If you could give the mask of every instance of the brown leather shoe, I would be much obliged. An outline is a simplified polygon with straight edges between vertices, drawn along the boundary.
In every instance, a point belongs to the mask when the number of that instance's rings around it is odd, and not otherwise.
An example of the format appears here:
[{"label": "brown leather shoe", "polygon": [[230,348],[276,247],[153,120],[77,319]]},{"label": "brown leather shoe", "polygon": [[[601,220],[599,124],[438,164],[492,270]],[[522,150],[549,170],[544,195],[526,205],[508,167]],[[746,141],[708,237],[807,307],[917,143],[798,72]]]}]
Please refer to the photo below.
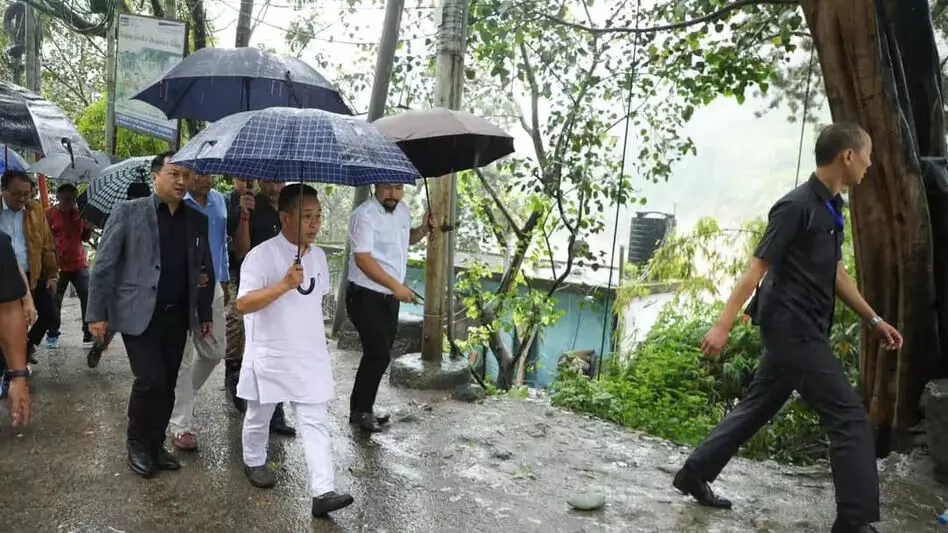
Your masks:
[{"label": "brown leather shoe", "polygon": [[195,435],[191,432],[186,432],[175,435],[172,441],[172,444],[177,450],[193,452],[198,450],[198,443]]}]

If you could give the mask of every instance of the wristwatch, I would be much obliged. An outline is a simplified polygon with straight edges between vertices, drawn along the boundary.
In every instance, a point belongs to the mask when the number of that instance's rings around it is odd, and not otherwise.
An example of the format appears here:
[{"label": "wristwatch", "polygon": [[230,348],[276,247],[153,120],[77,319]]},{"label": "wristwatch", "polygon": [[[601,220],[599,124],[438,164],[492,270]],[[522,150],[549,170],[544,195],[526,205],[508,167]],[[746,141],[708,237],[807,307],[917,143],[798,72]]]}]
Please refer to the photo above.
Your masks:
[{"label": "wristwatch", "polygon": [[5,376],[8,381],[18,378],[30,379],[30,371],[27,369],[21,369],[19,370],[10,370],[6,371]]},{"label": "wristwatch", "polygon": [[874,315],[869,321],[870,326],[875,327],[884,321],[879,315]]}]

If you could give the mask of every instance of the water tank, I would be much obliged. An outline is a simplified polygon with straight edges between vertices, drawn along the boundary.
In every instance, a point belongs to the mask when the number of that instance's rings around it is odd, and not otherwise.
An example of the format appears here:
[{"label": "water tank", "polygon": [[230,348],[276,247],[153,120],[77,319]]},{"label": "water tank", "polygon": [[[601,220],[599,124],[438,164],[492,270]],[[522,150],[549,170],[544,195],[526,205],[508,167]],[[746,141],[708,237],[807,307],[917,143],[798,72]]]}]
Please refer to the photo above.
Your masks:
[{"label": "water tank", "polygon": [[652,211],[638,211],[632,219],[630,227],[630,232],[628,258],[629,262],[636,265],[644,265],[662,244],[666,238],[673,233],[676,221],[675,216],[671,214]]}]

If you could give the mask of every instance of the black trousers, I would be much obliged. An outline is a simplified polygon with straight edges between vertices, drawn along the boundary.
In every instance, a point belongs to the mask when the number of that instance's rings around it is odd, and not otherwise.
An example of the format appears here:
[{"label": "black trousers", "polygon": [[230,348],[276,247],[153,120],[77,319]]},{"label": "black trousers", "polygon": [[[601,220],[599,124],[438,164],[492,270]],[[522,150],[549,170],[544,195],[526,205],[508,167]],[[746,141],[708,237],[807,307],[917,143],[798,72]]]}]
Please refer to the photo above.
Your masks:
[{"label": "black trousers", "polygon": [[40,344],[47,333],[53,326],[57,324],[59,311],[53,296],[47,289],[44,279],[40,279],[37,284],[31,291],[31,293],[37,313],[37,320],[30,329],[28,335],[28,343],[32,346],[36,346]]},{"label": "black trousers", "polygon": [[849,525],[857,526],[879,521],[879,497],[878,478],[872,433],[867,414],[860,399],[848,381],[838,360],[834,357],[828,340],[802,340],[779,334],[764,334],[764,355],[746,396],[696,449],[686,461],[686,465],[708,482],[713,482],[739,448],[770,420],[786,402],[793,390],[798,391],[806,403],[817,411],[831,444],[831,462],[837,501],[837,520]]},{"label": "black trousers", "polygon": [[383,294],[349,283],[346,296],[346,309],[349,317],[358,332],[363,349],[363,353],[355,379],[350,400],[350,412],[367,413],[372,412],[381,380],[391,360],[391,350],[397,330],[400,303],[391,295]]},{"label": "black trousers", "polygon": [[167,427],[172,413],[175,399],[174,391],[189,330],[189,319],[186,307],[179,307],[169,310],[156,310],[149,325],[141,335],[122,334],[134,379],[128,407],[128,419],[127,438],[129,446],[138,446],[155,450],[163,444]]},{"label": "black trousers", "polygon": [[86,269],[76,271],[68,272],[60,272],[56,297],[56,311],[53,322],[50,326],[48,332],[49,336],[57,337],[60,335],[61,321],[61,306],[67,289],[70,283],[75,287],[77,295],[80,301],[82,323],[81,324],[84,340],[90,337],[85,319],[89,281],[89,271]]}]

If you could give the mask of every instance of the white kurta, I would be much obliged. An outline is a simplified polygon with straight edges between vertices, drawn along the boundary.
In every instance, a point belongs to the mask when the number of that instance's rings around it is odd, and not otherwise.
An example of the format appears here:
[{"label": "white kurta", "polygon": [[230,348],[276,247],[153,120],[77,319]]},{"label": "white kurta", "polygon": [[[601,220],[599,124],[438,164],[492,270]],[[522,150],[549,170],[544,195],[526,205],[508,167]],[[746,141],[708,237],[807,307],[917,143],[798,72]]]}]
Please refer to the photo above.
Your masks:
[{"label": "white kurta", "polygon": [[[266,404],[284,402],[315,404],[326,402],[334,397],[331,361],[327,346],[322,309],[323,296],[330,292],[330,283],[327,259],[322,249],[314,246],[301,259],[304,272],[304,289],[311,278],[315,278],[315,290],[306,296],[295,290],[291,290],[262,310],[244,316],[245,334],[245,347],[237,391],[238,397]],[[279,282],[295,259],[296,249],[281,233],[253,248],[246,256],[241,266],[238,299],[250,292],[270,286]]]},{"label": "white kurta", "polygon": [[383,271],[400,283],[404,283],[407,271],[408,250],[410,243],[411,222],[409,209],[403,200],[399,202],[393,212],[387,212],[375,196],[371,197],[354,210],[350,222],[348,238],[350,249],[348,277],[350,281],[362,287],[384,294],[392,294],[391,290],[370,279],[357,265],[355,259],[355,253],[369,253],[376,261]]}]

